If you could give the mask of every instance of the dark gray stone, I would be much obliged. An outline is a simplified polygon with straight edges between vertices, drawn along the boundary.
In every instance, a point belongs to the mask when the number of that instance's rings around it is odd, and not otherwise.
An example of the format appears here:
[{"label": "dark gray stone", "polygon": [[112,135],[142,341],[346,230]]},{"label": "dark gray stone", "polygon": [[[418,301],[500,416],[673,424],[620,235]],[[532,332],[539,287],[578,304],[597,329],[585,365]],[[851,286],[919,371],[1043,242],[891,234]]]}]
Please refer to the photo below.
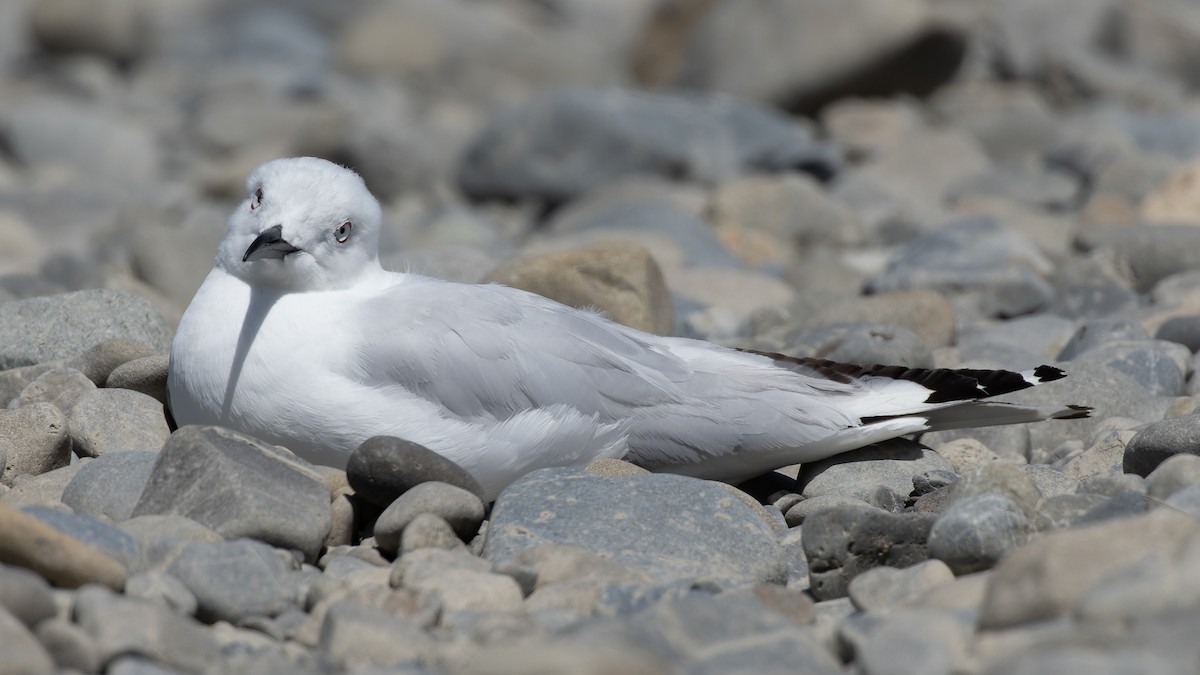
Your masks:
[{"label": "dark gray stone", "polygon": [[1136,474],[1145,477],[1167,459],[1177,454],[1200,455],[1200,415],[1189,415],[1157,421],[1140,429],[1126,446],[1122,463],[1124,472]]},{"label": "dark gray stone", "polygon": [[365,441],[351,454],[346,467],[347,478],[358,496],[383,509],[393,503],[398,497],[419,484],[429,481],[437,481],[459,487],[484,499],[484,491],[477,481],[467,472],[452,461],[418,444],[389,436],[376,436]]},{"label": "dark gray stone", "polygon": [[68,424],[75,453],[80,456],[95,457],[114,452],[145,451],[158,451],[170,433],[162,403],[144,394],[126,389],[100,389],[80,395],[68,416]]},{"label": "dark gray stone", "polygon": [[[466,148],[458,166],[457,183],[473,199],[537,199],[555,203],[568,201],[599,186],[632,175],[657,175],[676,180],[689,180],[711,185],[747,172],[805,171],[825,180],[838,170],[841,159],[831,147],[814,140],[808,128],[765,108],[717,96],[683,96],[621,90],[576,90],[559,90],[537,97],[523,106],[496,114]],[[562,154],[566,145],[572,152]]]},{"label": "dark gray stone", "polygon": [[1145,512],[1150,507],[1146,495],[1134,492],[1124,492],[1109,498],[1105,501],[1089,509],[1072,524],[1075,525],[1083,525],[1132,516]]},{"label": "dark gray stone", "polygon": [[119,338],[125,338],[143,343],[158,352],[168,352],[172,332],[159,312],[149,301],[125,291],[99,289],[0,303],[0,370],[36,364],[77,355],[102,342]]},{"label": "dark gray stone", "polygon": [[321,475],[309,465],[282,448],[266,444],[234,431],[216,427],[189,426],[178,430],[168,439],[152,472],[147,487],[134,511],[134,515],[182,515],[211,528],[226,538],[249,537],[277,546],[301,551],[308,560],[315,560],[332,526],[329,491]]},{"label": "dark gray stone", "polygon": [[428,481],[415,486],[396,499],[377,519],[374,528],[374,535],[380,549],[386,553],[394,555],[398,549],[402,532],[419,514],[428,513],[444,519],[461,539],[468,540],[476,534],[484,518],[485,510],[483,502],[474,494],[459,487],[436,481]]},{"label": "dark gray stone", "polygon": [[873,507],[848,505],[819,510],[809,515],[804,524],[803,548],[809,565],[812,594],[821,601],[846,596],[849,582],[860,573],[877,566],[906,567],[928,559],[927,538],[935,519],[934,515],[913,513],[895,514]]},{"label": "dark gray stone", "polygon": [[913,486],[912,494],[918,497],[947,487],[958,480],[958,474],[952,470],[940,469],[933,469],[913,476],[912,480]]},{"label": "dark gray stone", "polygon": [[75,622],[95,641],[101,664],[108,664],[125,655],[138,655],[152,660],[165,667],[186,672],[203,672],[220,658],[220,648],[207,630],[200,624],[155,603],[126,598],[100,586],[90,585],[80,589],[75,595],[74,610]]},{"label": "dark gray stone", "polygon": [[942,471],[954,474],[953,468],[941,455],[918,443],[905,439],[894,439],[836,455],[827,459],[803,464],[797,479],[797,488],[807,498],[829,495],[840,495],[859,498],[869,502],[879,487],[884,486],[905,498],[912,492],[914,478],[927,472]]},{"label": "dark gray stone", "polygon": [[34,506],[28,505],[20,508],[26,513],[64,533],[107,554],[131,569],[136,567],[140,559],[140,549],[136,540],[131,536],[117,527],[92,516],[72,513],[44,506]]},{"label": "dark gray stone", "polygon": [[677,475],[655,474],[600,478],[581,469],[555,468],[534,471],[508,487],[495,503],[482,552],[487,560],[497,562],[515,557],[525,549],[547,542],[575,545],[641,569],[658,581],[698,578],[712,578],[744,583],[786,580],[788,566],[784,550],[777,544],[773,530],[755,511],[717,484]]},{"label": "dark gray stone", "polygon": [[946,563],[955,574],[966,574],[990,568],[1003,556],[1023,545],[1028,540],[1029,522],[1021,508],[1007,496],[999,494],[978,494],[954,502],[935,522],[929,534],[928,545],[930,555]]},{"label": "dark gray stone", "polygon": [[197,617],[206,621],[224,620],[233,623],[254,615],[275,616],[295,606],[296,587],[289,582],[293,580],[292,567],[285,563],[280,552],[263,543],[246,538],[234,541],[214,543],[192,543],[185,548],[168,568],[167,572],[183,583],[195,596],[198,604]]},{"label": "dark gray stone", "polygon": [[89,462],[79,470],[63,492],[62,501],[78,513],[106,517],[114,521],[122,521],[130,518],[146,486],[159,455],[157,451],[128,451],[103,455]]},{"label": "dark gray stone", "polygon": [[1174,316],[1164,322],[1155,333],[1155,339],[1168,341],[1180,344],[1186,347],[1193,353],[1200,349],[1200,315]]},{"label": "dark gray stone", "polygon": [[53,617],[56,611],[49,584],[37,574],[24,568],[0,564],[0,607],[9,613],[31,629],[44,620]]}]

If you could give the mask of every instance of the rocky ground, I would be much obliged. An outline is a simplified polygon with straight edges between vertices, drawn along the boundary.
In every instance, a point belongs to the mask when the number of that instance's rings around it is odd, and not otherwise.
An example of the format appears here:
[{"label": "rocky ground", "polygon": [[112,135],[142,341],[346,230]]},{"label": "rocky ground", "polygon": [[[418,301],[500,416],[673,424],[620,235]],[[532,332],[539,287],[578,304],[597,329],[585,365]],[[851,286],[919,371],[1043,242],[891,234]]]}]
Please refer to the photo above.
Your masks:
[{"label": "rocky ground", "polygon": [[[1181,0],[727,0],[414,0],[274,3],[225,0],[8,0],[0,4],[0,408],[0,673],[842,673],[883,674],[1198,673],[1200,665],[1200,380],[1194,374],[1200,333],[1200,6]],[[247,171],[266,158],[316,153],[353,166],[386,205],[385,264],[463,281],[497,280],[589,307],[646,330],[845,361],[1022,369],[1054,362],[1071,375],[1013,398],[1094,406],[1091,419],[943,433],[883,444],[734,488],[611,462],[531,473],[488,506],[470,476],[419,447],[392,439],[364,444],[345,472],[306,464],[285,451],[219,428],[174,429],[165,402],[166,358],[174,325],[207,270]]]}]

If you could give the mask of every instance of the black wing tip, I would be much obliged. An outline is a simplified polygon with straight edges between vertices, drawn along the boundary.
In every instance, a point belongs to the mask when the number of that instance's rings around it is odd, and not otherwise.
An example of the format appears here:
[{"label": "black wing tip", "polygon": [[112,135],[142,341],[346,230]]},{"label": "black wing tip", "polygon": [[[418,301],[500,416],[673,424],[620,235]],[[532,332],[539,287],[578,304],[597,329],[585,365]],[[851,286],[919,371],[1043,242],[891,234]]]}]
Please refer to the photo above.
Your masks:
[{"label": "black wing tip", "polygon": [[1054,381],[1062,379],[1066,377],[1066,372],[1061,369],[1047,365],[1040,365],[1033,370],[1033,376],[1038,379],[1038,383],[1042,383]]}]

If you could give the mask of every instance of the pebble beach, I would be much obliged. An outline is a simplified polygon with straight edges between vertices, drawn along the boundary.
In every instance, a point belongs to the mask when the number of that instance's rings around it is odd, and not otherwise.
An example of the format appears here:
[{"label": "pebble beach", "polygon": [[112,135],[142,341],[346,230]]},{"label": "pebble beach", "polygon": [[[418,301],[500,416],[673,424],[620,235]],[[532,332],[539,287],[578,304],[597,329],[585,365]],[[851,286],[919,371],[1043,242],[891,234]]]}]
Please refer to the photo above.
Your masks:
[{"label": "pebble beach", "polygon": [[[814,673],[820,675],[1186,675],[1200,672],[1200,108],[1200,5],[1179,0],[317,0],[7,0],[0,4],[0,675],[328,674],[461,675]],[[619,459],[528,473],[492,501],[465,470],[409,440],[376,436],[359,447],[344,469],[319,466],[233,429],[174,425],[166,390],[170,342],[184,309],[210,269],[229,211],[245,198],[245,176],[264,160],[306,154],[357,170],[384,207],[383,266],[466,283],[507,283],[649,332],[804,357],[921,368],[1062,368],[1068,377],[1004,397],[1005,401],[1092,407],[1090,418],[931,433],[889,441],[732,485],[649,471]]]}]

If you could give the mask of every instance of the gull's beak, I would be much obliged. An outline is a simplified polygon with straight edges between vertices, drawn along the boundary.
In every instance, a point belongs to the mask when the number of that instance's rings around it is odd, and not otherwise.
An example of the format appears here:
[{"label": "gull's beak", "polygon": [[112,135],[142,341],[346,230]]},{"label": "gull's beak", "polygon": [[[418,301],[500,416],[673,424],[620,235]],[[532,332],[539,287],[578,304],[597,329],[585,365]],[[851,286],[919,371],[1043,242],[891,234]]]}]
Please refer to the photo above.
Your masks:
[{"label": "gull's beak", "polygon": [[243,257],[243,262],[262,259],[283,259],[286,255],[300,250],[281,238],[282,225],[274,225],[261,233],[248,247]]}]

